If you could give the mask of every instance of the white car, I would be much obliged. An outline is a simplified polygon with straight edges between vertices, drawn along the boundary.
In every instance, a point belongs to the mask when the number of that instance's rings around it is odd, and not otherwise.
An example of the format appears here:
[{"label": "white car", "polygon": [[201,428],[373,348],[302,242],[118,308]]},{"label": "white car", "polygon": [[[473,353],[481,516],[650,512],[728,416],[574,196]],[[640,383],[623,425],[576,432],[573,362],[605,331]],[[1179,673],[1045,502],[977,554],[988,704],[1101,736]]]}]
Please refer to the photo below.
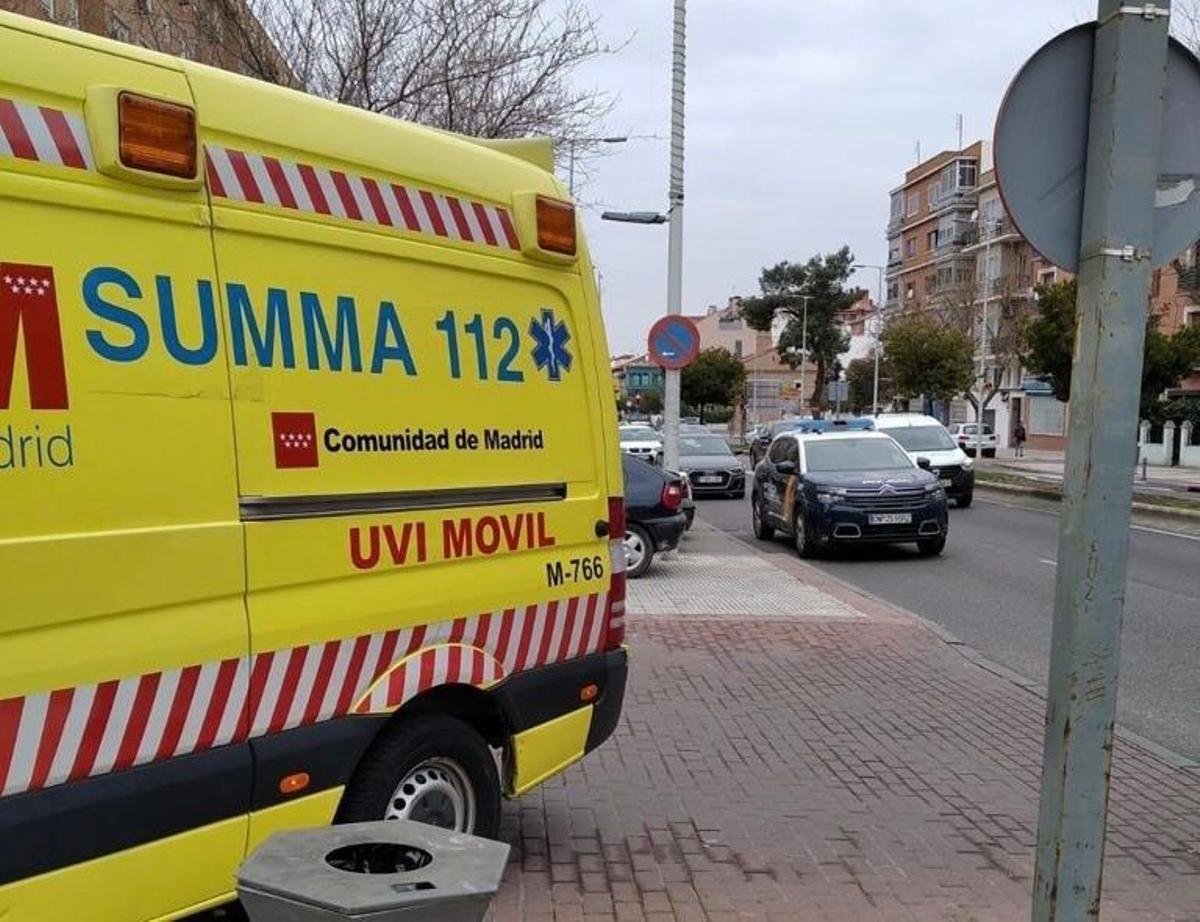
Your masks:
[{"label": "white car", "polygon": [[897,441],[915,462],[919,457],[928,459],[931,471],[937,475],[948,496],[956,501],[958,508],[968,507],[973,499],[974,480],[973,461],[959,446],[946,428],[935,418],[924,414],[910,413],[885,413],[873,418],[874,428],[887,434]]},{"label": "white car", "polygon": [[663,452],[663,444],[661,434],[650,426],[640,425],[628,425],[619,427],[619,443],[621,451],[649,461],[655,464],[661,463]]},{"label": "white car", "polygon": [[[977,449],[977,435],[978,423],[961,423],[954,426],[952,430],[952,436],[960,448],[970,456],[974,457]],[[998,443],[997,437],[992,428],[987,424],[983,425],[981,450],[984,457],[995,457]]]}]

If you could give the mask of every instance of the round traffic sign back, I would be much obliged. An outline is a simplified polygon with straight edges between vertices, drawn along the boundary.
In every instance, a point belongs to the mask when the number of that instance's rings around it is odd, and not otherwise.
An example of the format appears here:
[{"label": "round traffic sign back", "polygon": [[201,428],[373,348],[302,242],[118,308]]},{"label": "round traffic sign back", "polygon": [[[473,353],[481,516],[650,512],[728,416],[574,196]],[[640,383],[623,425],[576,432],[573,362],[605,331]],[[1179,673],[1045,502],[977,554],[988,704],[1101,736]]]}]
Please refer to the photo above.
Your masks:
[{"label": "round traffic sign back", "polygon": [[[1095,22],[1079,25],[1050,40],[1027,61],[1012,82],[999,110],[994,139],[996,177],[1004,204],[1020,232],[1042,256],[1066,270],[1078,271],[1096,28]],[[1152,262],[1156,267],[1167,263],[1200,237],[1200,82],[1200,61],[1174,38],[1169,45],[1160,141]]]},{"label": "round traffic sign back", "polygon": [[668,315],[653,323],[648,336],[648,349],[651,360],[668,370],[680,370],[695,360],[700,348],[700,335],[696,324],[687,317],[680,315]]}]

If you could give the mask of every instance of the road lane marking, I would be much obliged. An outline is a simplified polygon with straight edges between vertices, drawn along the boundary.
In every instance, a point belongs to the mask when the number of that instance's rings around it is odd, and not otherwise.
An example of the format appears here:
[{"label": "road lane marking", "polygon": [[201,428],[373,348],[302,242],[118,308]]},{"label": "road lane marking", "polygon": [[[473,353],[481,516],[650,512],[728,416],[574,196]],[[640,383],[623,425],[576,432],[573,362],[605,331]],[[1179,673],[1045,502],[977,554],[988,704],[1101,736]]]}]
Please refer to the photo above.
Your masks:
[{"label": "road lane marking", "polygon": [[1056,567],[1058,563],[1054,560],[1048,559],[1039,559],[1039,563],[1041,563],[1052,567]]},{"label": "road lane marking", "polygon": [[[977,496],[976,501],[982,504],[999,506],[1010,509],[1037,513],[1057,517],[1061,514],[1055,510],[1043,509],[1032,506],[1005,502],[992,499],[987,499]],[[1196,542],[1200,542],[1200,535],[1193,535],[1181,532],[1172,531],[1143,525],[1131,524],[1130,529]]]}]

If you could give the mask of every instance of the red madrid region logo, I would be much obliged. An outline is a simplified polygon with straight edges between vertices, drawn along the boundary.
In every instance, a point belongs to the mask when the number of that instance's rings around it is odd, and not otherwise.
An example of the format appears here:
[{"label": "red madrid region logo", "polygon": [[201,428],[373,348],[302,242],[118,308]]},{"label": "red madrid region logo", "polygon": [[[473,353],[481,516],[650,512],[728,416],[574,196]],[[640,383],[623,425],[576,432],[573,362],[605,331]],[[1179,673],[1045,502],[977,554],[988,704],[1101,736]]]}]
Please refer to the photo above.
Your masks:
[{"label": "red madrid region logo", "polygon": [[272,412],[271,417],[275,464],[277,468],[314,468],[319,466],[319,459],[315,418],[315,414],[310,412]]},{"label": "red madrid region logo", "polygon": [[61,329],[52,268],[45,266],[0,262],[0,409],[9,409],[19,344],[23,341],[29,404],[32,410],[56,410],[69,408]]}]

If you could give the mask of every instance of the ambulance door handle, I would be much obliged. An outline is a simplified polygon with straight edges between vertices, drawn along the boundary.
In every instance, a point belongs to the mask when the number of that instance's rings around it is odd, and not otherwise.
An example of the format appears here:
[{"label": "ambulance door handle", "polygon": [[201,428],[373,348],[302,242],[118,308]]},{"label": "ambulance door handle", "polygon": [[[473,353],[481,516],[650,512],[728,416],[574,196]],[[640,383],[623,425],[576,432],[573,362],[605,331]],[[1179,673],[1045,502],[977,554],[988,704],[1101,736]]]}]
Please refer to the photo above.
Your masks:
[{"label": "ambulance door handle", "polygon": [[598,520],[595,524],[595,533],[598,538],[602,538],[608,536],[610,532],[610,527],[608,521],[604,520]]}]

